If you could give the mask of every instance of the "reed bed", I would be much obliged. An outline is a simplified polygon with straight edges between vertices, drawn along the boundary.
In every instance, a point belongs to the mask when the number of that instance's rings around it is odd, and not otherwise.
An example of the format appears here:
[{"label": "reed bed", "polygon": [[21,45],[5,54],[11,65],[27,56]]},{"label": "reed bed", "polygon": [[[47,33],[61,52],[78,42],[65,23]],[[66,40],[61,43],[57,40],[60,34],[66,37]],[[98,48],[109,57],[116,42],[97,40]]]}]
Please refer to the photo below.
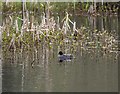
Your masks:
[{"label": "reed bed", "polygon": [[[105,30],[101,31],[99,31],[95,29],[88,29],[85,27],[76,28],[76,22],[70,20],[69,15],[66,11],[66,15],[62,21],[59,20],[59,15],[57,18],[57,22],[54,17],[46,17],[44,12],[43,15],[41,17],[41,23],[39,23],[35,20],[34,16],[31,16],[31,19],[29,13],[25,14],[28,15],[23,19],[22,19],[19,17],[13,18],[15,17],[9,16],[8,21],[6,18],[6,23],[3,23],[3,26],[1,26],[2,38],[2,46],[4,51],[9,50],[11,51],[19,49],[23,49],[23,48],[27,50],[32,48],[40,46],[43,43],[45,43],[50,47],[54,46],[51,44],[57,43],[55,44],[62,46],[60,45],[70,44],[70,46],[74,47],[79,46],[84,50],[96,49],[101,49],[101,50],[110,52],[117,51],[118,47],[118,45],[117,34],[112,35],[114,34],[109,33]],[[18,19],[22,23],[20,27],[20,25],[18,21]],[[62,26],[60,26],[60,22],[62,22]],[[72,27],[69,25],[72,24]]]}]

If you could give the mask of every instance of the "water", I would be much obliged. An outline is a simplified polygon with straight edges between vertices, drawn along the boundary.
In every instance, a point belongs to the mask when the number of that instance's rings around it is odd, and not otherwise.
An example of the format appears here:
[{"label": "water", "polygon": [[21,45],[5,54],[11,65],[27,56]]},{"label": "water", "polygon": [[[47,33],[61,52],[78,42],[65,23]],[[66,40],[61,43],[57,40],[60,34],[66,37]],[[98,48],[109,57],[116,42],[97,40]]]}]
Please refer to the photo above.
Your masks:
[{"label": "water", "polygon": [[[42,92],[46,91],[57,92],[61,91],[65,92],[68,91],[70,92],[75,91],[84,92],[88,91],[88,92],[93,91],[100,92],[98,91],[109,92],[117,92],[118,90],[118,65],[117,60],[116,53],[114,53],[104,54],[104,52],[95,50],[88,53],[87,51],[82,51],[78,46],[78,50],[74,52],[73,53],[73,54],[76,58],[71,61],[59,63],[58,60],[57,54],[58,50],[58,48],[56,45],[55,47],[50,49],[44,46],[39,48],[39,50],[34,49],[31,51],[15,52],[17,53],[11,52],[4,54],[3,52],[4,58],[2,66],[2,75],[3,73],[2,80],[2,85],[3,91],[16,92]],[[71,51],[66,51],[71,53],[73,52]]]},{"label": "water", "polygon": [[[101,92],[117,92],[118,90],[118,62],[117,53],[113,52],[109,53],[102,51],[99,49],[94,49],[89,51],[85,51],[79,47],[79,45],[73,48],[71,48],[70,44],[63,45],[62,48],[57,44],[53,43],[51,48],[43,44],[38,48],[34,48],[29,51],[21,49],[20,51],[4,52],[3,51],[2,74],[2,89],[3,91],[12,92],[45,92],[43,91],[60,92],[58,91],[64,92],[68,91],[70,92],[75,91],[84,92],[88,91],[89,92]],[[106,17],[101,18],[97,17],[93,18],[83,17],[84,18],[78,17],[78,22],[77,27],[83,26],[83,25],[90,28],[96,28],[99,30],[105,29],[113,33],[118,31],[118,23],[117,17],[109,17],[109,19]],[[58,57],[58,52],[60,49],[64,52],[66,53],[73,54],[75,58],[71,61],[60,63],[59,64]]]},{"label": "water", "polygon": [[[118,30],[118,16],[113,15],[109,15],[105,16],[106,15],[96,16],[83,15],[85,16],[82,15],[78,16],[76,14],[75,18],[72,16],[74,15],[68,17],[71,19],[71,20],[76,22],[76,27],[79,28],[82,26],[84,26],[90,29],[96,29],[100,31],[105,30],[109,31],[110,32],[117,32]],[[61,14],[60,19],[61,20],[64,18]],[[72,23],[71,25],[70,23],[71,29],[73,27]]]}]

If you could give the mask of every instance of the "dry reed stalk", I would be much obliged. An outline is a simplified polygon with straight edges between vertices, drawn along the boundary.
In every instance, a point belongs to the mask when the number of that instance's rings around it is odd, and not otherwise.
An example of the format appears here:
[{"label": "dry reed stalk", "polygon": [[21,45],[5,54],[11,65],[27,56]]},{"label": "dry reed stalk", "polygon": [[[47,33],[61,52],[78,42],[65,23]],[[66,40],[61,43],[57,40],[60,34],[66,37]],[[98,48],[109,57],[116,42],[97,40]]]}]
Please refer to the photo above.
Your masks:
[{"label": "dry reed stalk", "polygon": [[15,47],[15,34],[13,32],[12,38],[9,45],[9,49]]},{"label": "dry reed stalk", "polygon": [[19,31],[18,24],[18,20],[16,18],[15,23],[16,33],[20,32]]}]

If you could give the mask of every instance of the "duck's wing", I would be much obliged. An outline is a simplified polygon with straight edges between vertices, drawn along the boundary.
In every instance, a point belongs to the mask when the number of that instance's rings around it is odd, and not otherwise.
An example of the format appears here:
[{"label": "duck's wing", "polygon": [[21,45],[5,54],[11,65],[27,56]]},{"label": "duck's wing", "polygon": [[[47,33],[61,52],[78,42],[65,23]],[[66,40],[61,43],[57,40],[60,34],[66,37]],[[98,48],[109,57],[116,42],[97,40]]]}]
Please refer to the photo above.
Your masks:
[{"label": "duck's wing", "polygon": [[59,55],[58,58],[59,56],[59,60],[66,60],[66,56],[64,55]]}]

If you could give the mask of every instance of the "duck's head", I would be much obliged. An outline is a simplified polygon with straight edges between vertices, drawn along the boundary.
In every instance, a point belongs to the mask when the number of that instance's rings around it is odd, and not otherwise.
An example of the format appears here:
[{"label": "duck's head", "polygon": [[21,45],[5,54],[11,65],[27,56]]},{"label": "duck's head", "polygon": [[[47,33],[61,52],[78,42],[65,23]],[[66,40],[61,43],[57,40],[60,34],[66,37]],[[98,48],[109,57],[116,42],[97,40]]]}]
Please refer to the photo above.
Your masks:
[{"label": "duck's head", "polygon": [[59,62],[63,62],[63,60],[59,60]]},{"label": "duck's head", "polygon": [[60,50],[59,55],[63,55],[63,52],[61,51]]}]

